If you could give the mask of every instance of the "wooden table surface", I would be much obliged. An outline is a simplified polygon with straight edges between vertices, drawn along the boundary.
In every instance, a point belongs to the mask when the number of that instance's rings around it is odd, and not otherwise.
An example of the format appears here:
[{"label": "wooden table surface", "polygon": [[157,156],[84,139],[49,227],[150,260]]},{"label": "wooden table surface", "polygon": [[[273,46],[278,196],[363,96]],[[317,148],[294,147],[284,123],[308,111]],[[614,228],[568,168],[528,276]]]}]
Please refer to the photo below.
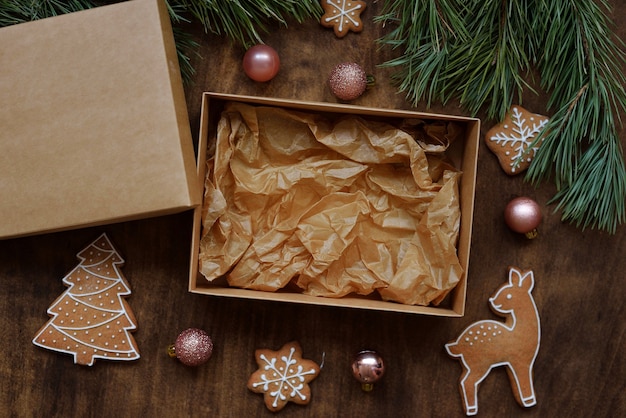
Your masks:
[{"label": "wooden table surface", "polygon": [[[626,380],[624,302],[626,291],[626,227],[621,226],[614,236],[593,230],[582,231],[560,221],[559,214],[546,204],[554,190],[549,182],[536,189],[518,177],[505,176],[492,153],[481,142],[466,310],[464,318],[445,318],[210,297],[186,292],[192,217],[190,213],[18,239],[0,241],[0,328],[3,344],[0,360],[0,416],[23,417],[222,417],[273,416],[264,406],[262,397],[246,389],[247,378],[255,370],[254,349],[277,348],[290,340],[300,341],[306,358],[325,362],[320,376],[311,385],[313,400],[308,406],[289,405],[278,414],[283,417],[464,417],[458,387],[461,365],[446,355],[443,344],[455,338],[470,323],[480,319],[497,319],[488,308],[488,296],[505,281],[509,264],[535,271],[536,285],[533,293],[541,316],[542,340],[534,371],[538,405],[525,410],[515,402],[504,368],[495,369],[481,385],[479,393],[479,416],[570,417],[626,417]],[[193,61],[197,73],[186,91],[192,132],[197,135],[202,91],[211,91],[336,103],[324,82],[333,65],[343,61],[356,61],[377,78],[377,86],[353,103],[358,105],[412,109],[389,81],[390,72],[377,67],[394,53],[375,44],[384,29],[370,21],[380,10],[382,2],[368,2],[364,32],[340,39],[314,21],[275,28],[264,39],[280,53],[282,68],[275,80],[262,84],[249,81],[240,68],[244,49],[223,38],[205,34],[197,27],[187,28],[197,33],[202,47]],[[135,335],[142,359],[124,364],[99,360],[92,368],[74,365],[72,357],[35,347],[30,340],[47,319],[46,308],[66,289],[60,280],[77,264],[75,254],[105,231],[127,262],[122,271],[134,290],[128,301],[140,325]],[[166,355],[166,348],[183,329],[201,327],[212,335],[216,347],[210,362],[198,368],[189,368]],[[532,196],[542,205],[544,216],[538,239],[530,241],[509,231],[503,221],[503,209],[508,201],[518,195]],[[386,362],[386,374],[370,393],[363,392],[350,373],[352,355],[365,348],[380,351]],[[626,2],[613,0],[617,35],[626,40]],[[545,110],[545,95],[526,95],[523,104],[539,114]],[[458,105],[432,106],[432,112],[464,115]],[[482,134],[495,122],[483,119]],[[626,131],[620,130],[622,141],[626,143]]]}]

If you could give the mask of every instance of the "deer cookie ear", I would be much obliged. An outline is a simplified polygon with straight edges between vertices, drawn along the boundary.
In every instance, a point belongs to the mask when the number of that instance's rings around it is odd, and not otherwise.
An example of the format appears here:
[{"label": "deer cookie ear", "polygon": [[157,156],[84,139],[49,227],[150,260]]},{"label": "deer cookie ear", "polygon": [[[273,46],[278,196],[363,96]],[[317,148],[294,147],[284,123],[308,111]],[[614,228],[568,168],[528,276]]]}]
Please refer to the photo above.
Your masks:
[{"label": "deer cookie ear", "polygon": [[514,267],[509,267],[509,281],[511,285],[527,289],[528,291],[532,291],[534,284],[534,275],[532,269],[525,272],[521,272],[518,268]]}]

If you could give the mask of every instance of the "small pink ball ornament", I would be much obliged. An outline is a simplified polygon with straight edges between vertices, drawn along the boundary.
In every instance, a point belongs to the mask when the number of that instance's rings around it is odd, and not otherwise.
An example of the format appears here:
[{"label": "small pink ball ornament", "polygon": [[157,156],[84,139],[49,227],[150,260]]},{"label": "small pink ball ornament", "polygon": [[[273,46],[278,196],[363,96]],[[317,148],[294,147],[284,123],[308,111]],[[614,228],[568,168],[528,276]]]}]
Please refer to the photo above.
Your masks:
[{"label": "small pink ball ornament", "polygon": [[212,355],[213,347],[213,343],[209,335],[203,330],[195,328],[189,328],[179,334],[174,344],[168,346],[168,356],[177,358],[182,363],[188,366],[198,366],[207,362]]},{"label": "small pink ball ornament", "polygon": [[515,232],[523,234],[528,238],[531,239],[535,238],[538,234],[537,229],[542,220],[542,215],[540,207],[533,199],[526,197],[517,197],[509,202],[506,207],[504,213],[505,222],[509,228]]},{"label": "small pink ball ornament", "polygon": [[271,47],[263,44],[259,44],[248,49],[245,54],[243,60],[243,67],[244,71],[248,77],[255,81],[264,82],[271,80],[276,76],[280,68],[280,60],[277,52]]},{"label": "small pink ball ornament", "polygon": [[362,389],[367,392],[371,391],[373,388],[375,383],[381,379],[385,372],[385,367],[383,359],[377,352],[370,350],[365,350],[358,353],[354,358],[351,367],[353,375],[357,381],[361,384]]},{"label": "small pink ball ornament", "polygon": [[350,101],[359,97],[365,92],[367,88],[371,87],[375,84],[375,80],[373,76],[368,76],[359,64],[352,62],[344,62],[335,66],[329,75],[328,82],[331,92],[339,99],[345,101]]}]

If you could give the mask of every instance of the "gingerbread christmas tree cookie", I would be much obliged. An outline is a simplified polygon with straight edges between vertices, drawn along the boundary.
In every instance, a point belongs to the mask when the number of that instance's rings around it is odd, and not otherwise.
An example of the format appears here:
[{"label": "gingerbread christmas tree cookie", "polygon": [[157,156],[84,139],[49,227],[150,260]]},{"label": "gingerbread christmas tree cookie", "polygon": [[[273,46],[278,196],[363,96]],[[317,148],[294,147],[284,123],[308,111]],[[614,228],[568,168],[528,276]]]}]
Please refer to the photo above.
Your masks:
[{"label": "gingerbread christmas tree cookie", "polygon": [[304,405],[310,403],[311,393],[309,382],[316,378],[320,371],[318,364],[313,361],[302,358],[302,351],[298,342],[291,342],[283,346],[280,350],[258,349],[255,353],[256,362],[259,368],[250,376],[247,386],[252,392],[264,394],[265,405],[270,410],[275,412],[281,410],[289,402]]},{"label": "gingerbread christmas tree cookie", "polygon": [[74,363],[91,366],[96,358],[115,360],[134,360],[140,357],[135,341],[130,332],[136,329],[136,320],[124,297],[130,295],[131,291],[119,268],[123,265],[124,261],[116,251],[106,235],[102,235],[76,255],[80,262],[70,273],[63,278],[63,283],[69,288],[54,301],[47,311],[51,318],[37,333],[33,341],[35,345],[48,349],[74,355]]},{"label": "gingerbread christmas tree cookie", "polygon": [[545,116],[532,113],[518,105],[511,108],[502,122],[496,125],[487,132],[485,136],[486,145],[497,157],[502,168],[507,174],[512,175],[519,174],[527,169],[541,143],[533,144],[534,140],[548,122],[549,118]]}]

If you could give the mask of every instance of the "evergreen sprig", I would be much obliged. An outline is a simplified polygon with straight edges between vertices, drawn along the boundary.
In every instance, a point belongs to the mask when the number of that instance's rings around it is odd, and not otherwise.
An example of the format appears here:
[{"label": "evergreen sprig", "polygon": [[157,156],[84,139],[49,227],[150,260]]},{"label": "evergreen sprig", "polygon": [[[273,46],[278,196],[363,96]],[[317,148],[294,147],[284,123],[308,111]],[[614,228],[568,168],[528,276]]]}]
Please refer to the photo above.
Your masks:
[{"label": "evergreen sprig", "polygon": [[411,2],[410,1],[397,0],[385,3],[381,14],[373,20],[384,25],[389,24],[393,28],[384,37],[378,40],[379,43],[390,46],[394,49],[402,48],[403,52],[400,56],[384,63],[380,66],[401,68],[392,77],[398,85],[401,92],[406,92],[408,100],[415,106],[425,97],[429,106],[434,101],[439,100],[445,102],[449,95],[449,88],[443,76],[449,67],[451,45],[456,42],[463,43],[467,41],[469,36],[466,30],[464,19],[460,16],[463,11],[462,1],[452,0],[443,3],[433,0]]},{"label": "evergreen sprig", "polygon": [[475,13],[468,13],[467,30],[471,35],[470,42],[460,42],[456,44],[450,61],[453,71],[446,84],[451,91],[449,98],[456,94],[452,89],[457,89],[461,104],[474,115],[487,103],[487,117],[502,119],[515,100],[521,100],[523,89],[528,86],[524,78],[530,69],[530,56],[532,56],[532,43],[526,35],[531,32],[527,18],[529,0],[508,1],[496,0],[473,0],[467,3]]},{"label": "evergreen sprig", "polygon": [[625,60],[623,44],[612,35],[605,12],[609,7],[605,0],[516,0],[423,0],[395,0],[386,5],[378,21],[392,26],[391,30],[378,41],[393,48],[403,48],[402,55],[382,64],[397,69],[394,78],[399,88],[415,106],[423,100],[429,105],[436,99],[446,102],[456,98],[473,116],[486,107],[487,118],[501,120],[516,99],[521,104],[522,93],[531,87],[525,82],[535,67],[539,70],[542,88],[549,92],[548,110],[553,110],[554,114],[535,142],[543,141],[529,168],[525,179],[535,184],[553,177],[558,191],[549,203],[557,203],[556,209],[562,211],[562,219],[583,228],[590,227],[615,232],[618,225],[626,221],[626,170],[617,125],[619,113],[626,111],[625,77],[621,70]]},{"label": "evergreen sprig", "polygon": [[[301,22],[310,17],[321,17],[322,9],[319,0],[238,0],[223,1],[217,0],[170,0],[171,7],[176,8],[190,14],[193,19],[202,23],[205,31],[219,35],[223,34],[247,47],[253,44],[262,42],[262,34],[267,33],[269,23],[274,22],[287,26],[287,17],[294,18],[297,22]],[[175,18],[182,18],[185,13],[174,13]]]},{"label": "evergreen sprig", "polygon": [[[544,48],[538,64],[543,87],[552,92],[547,106],[558,109],[535,142],[544,140],[529,169],[526,178],[535,184],[548,178],[553,174],[558,191],[552,200],[562,212],[562,218],[583,227],[595,227],[612,232],[626,220],[626,170],[615,118],[622,112],[626,111],[626,78],[619,68],[626,62],[626,53],[612,39],[607,18],[598,4],[587,0],[570,0],[566,2],[554,2],[548,0],[540,2],[536,20],[541,30]],[[609,8],[603,0],[602,5]]]},{"label": "evergreen sprig", "polygon": [[379,22],[396,26],[378,41],[393,48],[404,47],[402,55],[381,65],[385,67],[398,67],[399,71],[393,76],[401,92],[405,92],[408,100],[414,105],[425,99],[429,105],[436,99],[446,103],[455,97],[474,115],[487,103],[487,113],[490,118],[503,118],[516,97],[521,98],[523,88],[530,88],[524,79],[529,70],[536,46],[526,35],[533,30],[527,18],[528,3],[534,0],[505,1],[499,0],[429,0],[425,1],[397,0],[385,5],[382,14],[374,19]]}]

